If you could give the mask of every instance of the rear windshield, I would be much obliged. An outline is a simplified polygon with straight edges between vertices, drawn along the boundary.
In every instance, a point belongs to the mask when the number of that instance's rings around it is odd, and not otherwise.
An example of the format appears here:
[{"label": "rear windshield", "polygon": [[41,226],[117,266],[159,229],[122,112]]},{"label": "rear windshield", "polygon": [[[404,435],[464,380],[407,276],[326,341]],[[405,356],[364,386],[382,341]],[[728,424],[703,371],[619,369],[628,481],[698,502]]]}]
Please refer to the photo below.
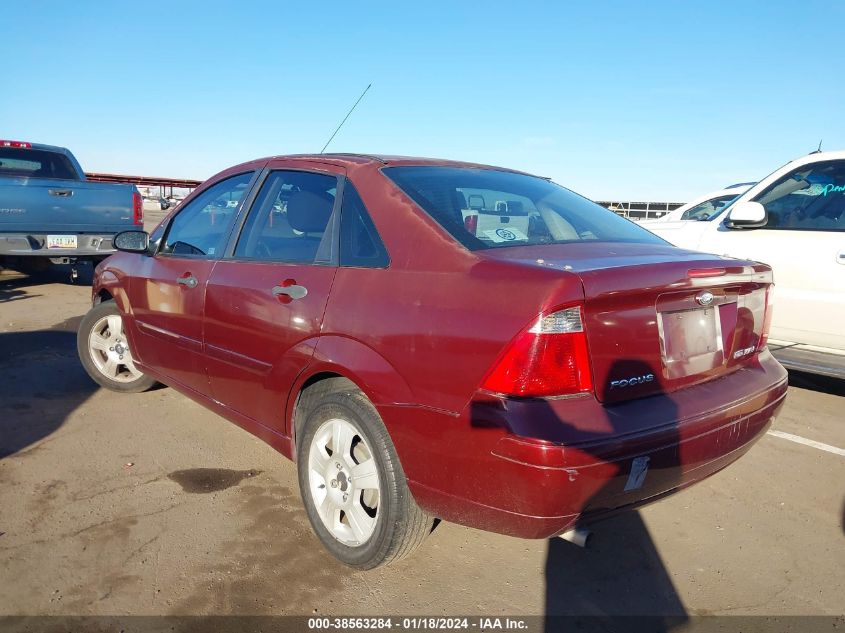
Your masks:
[{"label": "rear windshield", "polygon": [[73,180],[77,180],[78,176],[71,162],[64,154],[36,149],[2,147],[0,151],[0,175]]},{"label": "rear windshield", "polygon": [[382,171],[457,240],[471,250],[542,244],[553,244],[592,241],[666,244],[663,240],[643,228],[568,190],[542,178],[499,170],[432,166],[386,167]]}]

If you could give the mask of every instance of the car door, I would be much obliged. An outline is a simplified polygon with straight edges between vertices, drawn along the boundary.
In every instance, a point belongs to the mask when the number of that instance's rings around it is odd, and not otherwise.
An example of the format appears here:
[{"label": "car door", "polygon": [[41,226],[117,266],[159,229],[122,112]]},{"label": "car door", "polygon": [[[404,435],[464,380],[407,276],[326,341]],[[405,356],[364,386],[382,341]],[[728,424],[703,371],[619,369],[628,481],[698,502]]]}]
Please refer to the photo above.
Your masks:
[{"label": "car door", "polygon": [[845,350],[845,160],[832,160],[801,165],[775,181],[750,200],[763,204],[767,213],[766,225],[757,229],[729,229],[722,223],[717,231],[709,231],[702,242],[700,250],[760,261],[772,265],[776,289],[771,338],[788,341]]},{"label": "car door", "polygon": [[213,398],[236,412],[284,434],[285,404],[291,385],[312,357],[336,270],[337,217],[339,212],[336,200],[341,173],[285,169],[268,170],[231,252],[216,265],[207,286],[205,320],[205,349]]},{"label": "car door", "polygon": [[251,171],[231,176],[209,186],[184,206],[170,221],[155,256],[143,259],[129,284],[129,297],[132,308],[136,333],[136,353],[140,362],[162,375],[166,381],[172,381],[206,395],[209,391],[202,346],[204,299],[207,281],[227,242],[239,208],[251,185],[255,172]]}]

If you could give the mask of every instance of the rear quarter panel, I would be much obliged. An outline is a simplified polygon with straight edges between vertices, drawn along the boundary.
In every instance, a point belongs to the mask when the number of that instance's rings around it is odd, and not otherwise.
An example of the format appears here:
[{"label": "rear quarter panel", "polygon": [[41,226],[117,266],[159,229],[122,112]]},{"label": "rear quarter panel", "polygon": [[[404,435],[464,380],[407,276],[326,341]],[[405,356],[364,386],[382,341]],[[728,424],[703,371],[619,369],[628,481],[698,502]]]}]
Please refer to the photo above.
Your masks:
[{"label": "rear quarter panel", "polygon": [[391,263],[387,269],[339,268],[327,307],[322,336],[350,338],[385,361],[382,371],[394,371],[401,389],[369,393],[381,403],[421,405],[451,412],[461,411],[506,344],[544,310],[567,302],[574,303],[584,298],[579,278],[566,272],[484,260],[460,246],[376,170],[351,177],[367,207],[390,255]]}]

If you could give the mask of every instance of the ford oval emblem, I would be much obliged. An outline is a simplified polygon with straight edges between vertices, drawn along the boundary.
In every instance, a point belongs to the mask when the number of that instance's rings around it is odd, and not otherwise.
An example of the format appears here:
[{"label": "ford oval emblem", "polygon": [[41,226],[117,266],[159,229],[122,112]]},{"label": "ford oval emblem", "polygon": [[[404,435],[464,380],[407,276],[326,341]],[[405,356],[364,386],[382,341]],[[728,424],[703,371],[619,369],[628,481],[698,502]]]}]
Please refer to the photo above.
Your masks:
[{"label": "ford oval emblem", "polygon": [[703,306],[707,306],[711,304],[715,296],[709,291],[705,291],[697,296],[695,298],[698,303]]}]

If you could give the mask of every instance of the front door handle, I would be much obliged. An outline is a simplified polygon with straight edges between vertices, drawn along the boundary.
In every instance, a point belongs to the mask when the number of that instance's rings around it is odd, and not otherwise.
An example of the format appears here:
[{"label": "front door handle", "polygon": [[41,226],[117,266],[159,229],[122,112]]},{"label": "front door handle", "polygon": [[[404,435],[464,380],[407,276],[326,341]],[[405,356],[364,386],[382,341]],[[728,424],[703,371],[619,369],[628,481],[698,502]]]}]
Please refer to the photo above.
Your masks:
[{"label": "front door handle", "polygon": [[189,274],[189,275],[183,277],[177,278],[177,283],[191,289],[195,288],[198,284],[198,280],[194,276]]},{"label": "front door handle", "polygon": [[70,197],[74,194],[72,189],[49,189],[48,192],[50,195],[58,197]]},{"label": "front door handle", "polygon": [[845,250],[841,250],[837,253],[837,257],[836,259],[839,264],[845,265]]},{"label": "front door handle", "polygon": [[273,287],[272,292],[274,296],[285,296],[291,299],[300,299],[305,297],[308,292],[306,287],[299,285],[293,284],[291,285],[280,286],[278,285]]}]

